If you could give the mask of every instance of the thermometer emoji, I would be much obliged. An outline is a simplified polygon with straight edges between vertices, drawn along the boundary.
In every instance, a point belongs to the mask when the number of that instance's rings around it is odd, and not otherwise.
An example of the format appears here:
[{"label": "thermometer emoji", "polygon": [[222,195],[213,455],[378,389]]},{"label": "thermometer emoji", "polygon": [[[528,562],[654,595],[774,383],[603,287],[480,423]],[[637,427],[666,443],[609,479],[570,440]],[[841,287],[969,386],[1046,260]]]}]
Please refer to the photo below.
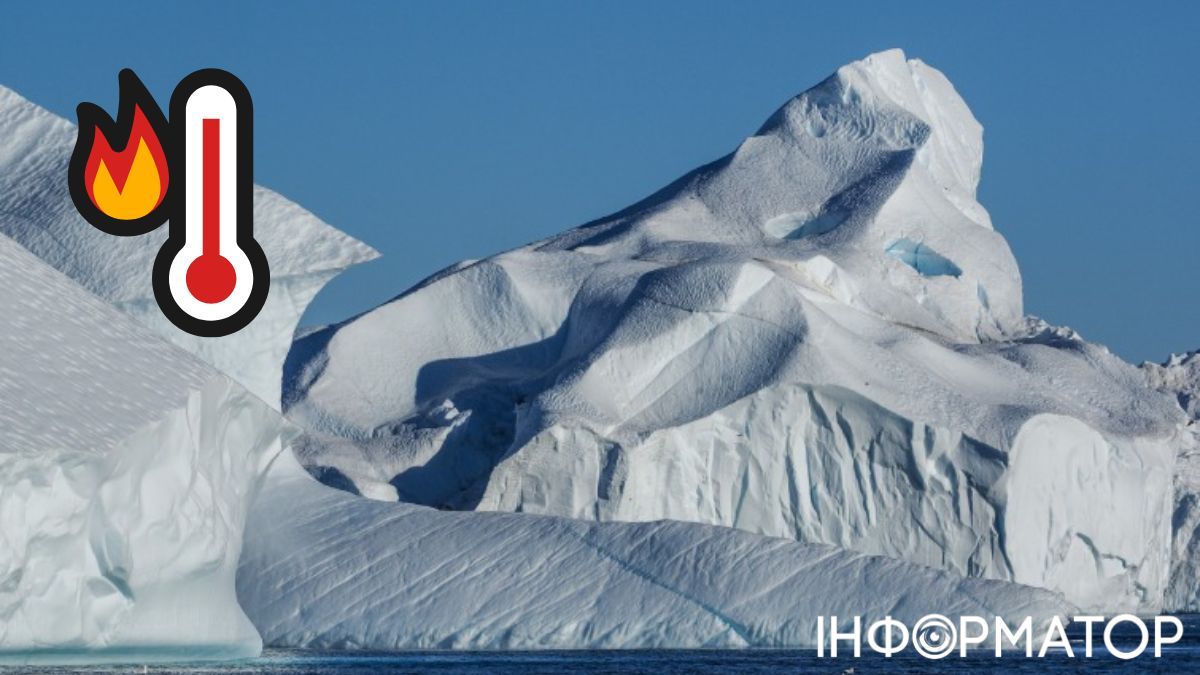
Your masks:
[{"label": "thermometer emoji", "polygon": [[210,337],[227,335],[245,326],[262,309],[270,282],[266,258],[253,236],[253,210],[252,103],[247,89],[235,76],[225,71],[210,69],[196,72],[184,79],[174,91],[169,107],[173,151],[169,159],[172,188],[168,239],[158,254],[153,269],[154,292],[159,305],[174,324],[195,335]]}]

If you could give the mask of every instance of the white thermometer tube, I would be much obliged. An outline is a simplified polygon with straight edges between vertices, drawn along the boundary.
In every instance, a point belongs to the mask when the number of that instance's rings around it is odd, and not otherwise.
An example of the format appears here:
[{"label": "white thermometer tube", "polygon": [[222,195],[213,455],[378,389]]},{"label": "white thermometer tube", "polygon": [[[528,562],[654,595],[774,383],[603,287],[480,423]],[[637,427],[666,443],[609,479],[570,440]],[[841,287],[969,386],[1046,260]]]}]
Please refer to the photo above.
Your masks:
[{"label": "white thermometer tube", "polygon": [[233,96],[221,86],[205,85],[195,90],[186,100],[184,158],[186,168],[184,189],[185,215],[185,243],[171,263],[168,276],[171,295],[182,311],[198,320],[217,321],[230,317],[247,303],[253,287],[253,269],[247,256],[238,246],[237,229],[238,143],[237,106]]}]

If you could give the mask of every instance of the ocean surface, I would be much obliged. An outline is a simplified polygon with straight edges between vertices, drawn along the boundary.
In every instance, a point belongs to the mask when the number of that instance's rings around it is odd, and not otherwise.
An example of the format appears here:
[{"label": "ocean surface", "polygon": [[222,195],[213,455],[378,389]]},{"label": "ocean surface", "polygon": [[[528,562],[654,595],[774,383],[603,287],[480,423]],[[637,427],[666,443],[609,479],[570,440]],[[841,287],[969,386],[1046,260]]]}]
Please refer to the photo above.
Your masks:
[{"label": "ocean surface", "polygon": [[[1092,659],[1083,658],[1083,634],[1070,631],[1077,658],[1068,658],[1062,651],[1039,660],[1016,653],[997,658],[989,652],[971,654],[964,659],[954,655],[937,661],[927,660],[910,651],[887,658],[864,651],[862,657],[819,658],[814,650],[628,650],[467,652],[462,651],[380,652],[345,652],[269,649],[259,658],[235,662],[170,665],[126,665],[43,667],[0,667],[0,675],[35,672],[50,675],[131,673],[240,675],[245,674],[294,675],[329,672],[338,675],[397,674],[489,674],[508,675],[576,673],[669,675],[674,674],[840,673],[1046,673],[1075,672],[1200,673],[1200,615],[1183,615],[1184,637],[1180,643],[1163,648],[1162,658],[1154,658],[1152,648],[1133,660],[1121,660],[1104,652],[1102,639]],[[1137,645],[1138,636],[1133,630],[1115,633],[1117,647]]]}]

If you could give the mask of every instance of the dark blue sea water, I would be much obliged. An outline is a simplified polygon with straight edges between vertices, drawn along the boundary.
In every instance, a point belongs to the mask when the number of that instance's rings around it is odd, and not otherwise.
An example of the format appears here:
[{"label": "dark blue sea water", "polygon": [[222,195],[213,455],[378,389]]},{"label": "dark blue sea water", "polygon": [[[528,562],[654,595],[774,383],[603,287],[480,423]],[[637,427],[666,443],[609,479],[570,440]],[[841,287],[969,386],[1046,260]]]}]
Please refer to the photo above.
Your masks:
[{"label": "dark blue sea water", "polygon": [[[51,675],[128,673],[240,675],[244,674],[295,675],[323,672],[337,675],[400,674],[465,674],[532,675],[568,673],[629,675],[800,673],[1001,673],[1126,672],[1149,673],[1200,673],[1200,615],[1181,616],[1186,629],[1181,643],[1164,648],[1162,658],[1154,658],[1151,649],[1135,660],[1122,661],[1104,652],[1102,645],[1092,659],[1082,659],[1082,636],[1071,632],[1079,657],[1072,659],[1061,653],[1041,658],[1026,659],[1022,653],[995,658],[990,652],[930,661],[910,652],[887,659],[865,653],[861,658],[819,658],[813,650],[741,650],[533,651],[488,652],[436,651],[388,653],[268,650],[257,659],[233,662],[162,666],[124,665],[120,666],[12,668],[0,666],[0,674],[35,672]],[[1124,634],[1116,641],[1121,645],[1136,644],[1136,635]]]},{"label": "dark blue sea water", "polygon": [[873,655],[860,658],[817,659],[815,652],[786,650],[735,650],[557,651],[519,652],[417,652],[395,653],[268,650],[260,658],[238,662],[198,665],[0,668],[0,673],[45,673],[49,675],[86,674],[164,673],[228,675],[261,673],[283,675],[326,673],[341,675],[396,674],[556,674],[562,673],[667,675],[671,674],[788,673],[1035,673],[1073,672],[1086,669],[1090,672],[1200,673],[1200,645],[1165,650],[1161,659],[1146,655],[1131,661],[1121,661],[1109,656],[1070,659],[1060,656],[1029,660],[1018,654],[997,659],[988,655],[930,661],[909,654],[886,659]]}]

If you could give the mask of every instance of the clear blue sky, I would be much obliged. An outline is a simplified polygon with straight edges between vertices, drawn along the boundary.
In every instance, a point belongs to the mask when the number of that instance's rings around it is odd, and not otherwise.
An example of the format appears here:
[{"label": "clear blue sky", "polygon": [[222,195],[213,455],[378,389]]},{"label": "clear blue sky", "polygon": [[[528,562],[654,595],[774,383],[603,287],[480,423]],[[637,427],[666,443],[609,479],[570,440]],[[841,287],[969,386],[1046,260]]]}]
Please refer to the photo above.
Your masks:
[{"label": "clear blue sky", "polygon": [[133,66],[164,103],[177,80],[196,68],[214,66],[232,70],[248,84],[256,103],[256,178],[385,253],[382,260],[344,274],[319,296],[305,323],[336,321],[383,302],[444,265],[523,244],[624,207],[692,168],[728,152],[785,100],[820,80],[839,65],[878,50],[897,46],[946,72],[985,126],[986,151],[981,199],[1014,249],[1024,275],[1027,311],[1075,328],[1131,360],[1161,359],[1172,351],[1200,348],[1200,229],[1196,211],[1200,94],[1200,11],[1195,3],[860,3],[495,2],[481,3],[61,3],[28,1],[0,9],[0,82],[71,120],[81,99],[115,107],[117,70]]}]

